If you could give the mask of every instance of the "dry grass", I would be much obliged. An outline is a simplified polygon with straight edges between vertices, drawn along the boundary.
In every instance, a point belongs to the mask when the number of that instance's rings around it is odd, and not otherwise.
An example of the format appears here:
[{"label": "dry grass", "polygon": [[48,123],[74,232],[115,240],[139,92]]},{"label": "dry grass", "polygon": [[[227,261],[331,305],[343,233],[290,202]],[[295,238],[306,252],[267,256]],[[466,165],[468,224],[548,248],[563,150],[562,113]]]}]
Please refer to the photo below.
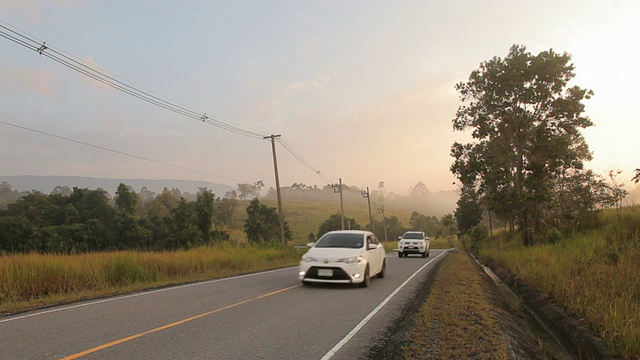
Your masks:
[{"label": "dry grass", "polygon": [[228,276],[294,265],[298,263],[301,252],[290,247],[271,248],[243,245],[223,244],[211,247],[205,247],[186,251],[164,252],[127,252],[93,253],[75,255],[33,254],[2,256],[0,260],[0,313],[14,312],[36,307],[127,292],[155,287],[194,281],[220,278]]},{"label": "dry grass", "polygon": [[523,281],[553,298],[578,319],[584,320],[602,336],[616,355],[625,358],[640,359],[640,216],[627,214],[624,218],[611,219],[605,227],[582,234],[575,234],[556,243],[540,245],[530,248],[524,248],[515,236],[510,237],[506,234],[490,239],[480,250],[481,257],[484,261],[491,259],[514,274]]},{"label": "dry grass", "polygon": [[465,252],[454,250],[448,254],[436,276],[429,296],[417,315],[410,339],[412,343],[404,347],[404,357],[408,359],[508,359],[508,349],[504,343],[502,331],[496,319],[496,310],[490,296],[490,280],[483,276],[478,268]]}]

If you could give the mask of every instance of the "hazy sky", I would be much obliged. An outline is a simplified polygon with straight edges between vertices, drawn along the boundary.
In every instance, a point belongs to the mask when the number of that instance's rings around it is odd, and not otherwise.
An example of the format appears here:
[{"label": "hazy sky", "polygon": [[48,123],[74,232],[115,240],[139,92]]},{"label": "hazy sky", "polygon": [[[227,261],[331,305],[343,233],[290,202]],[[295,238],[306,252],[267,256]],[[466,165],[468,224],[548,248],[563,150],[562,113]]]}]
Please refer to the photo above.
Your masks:
[{"label": "hazy sky", "polygon": [[[432,191],[454,189],[449,152],[453,141],[469,141],[469,134],[453,132],[451,122],[460,103],[453,85],[466,79],[480,63],[494,56],[505,57],[512,44],[524,44],[533,54],[548,49],[572,54],[577,76],[573,83],[594,90],[595,96],[586,102],[587,114],[596,125],[583,132],[595,158],[586,166],[602,174],[611,169],[625,170],[620,180],[627,181],[640,163],[640,126],[637,96],[640,23],[639,1],[479,1],[368,1],[163,1],[1,0],[0,25],[10,25],[55,48],[99,66],[117,76],[209,116],[261,134],[279,134],[296,151],[332,180],[375,189],[384,180],[388,191],[404,194],[420,180]],[[268,187],[275,185],[270,143],[226,131],[154,106],[101,84],[4,38],[0,38],[0,117],[2,121],[163,162],[222,176],[208,176],[116,154],[0,124],[0,175],[66,175],[115,178],[194,179],[230,184],[263,180]],[[296,182],[321,186],[327,183],[277,144],[281,186]]]}]

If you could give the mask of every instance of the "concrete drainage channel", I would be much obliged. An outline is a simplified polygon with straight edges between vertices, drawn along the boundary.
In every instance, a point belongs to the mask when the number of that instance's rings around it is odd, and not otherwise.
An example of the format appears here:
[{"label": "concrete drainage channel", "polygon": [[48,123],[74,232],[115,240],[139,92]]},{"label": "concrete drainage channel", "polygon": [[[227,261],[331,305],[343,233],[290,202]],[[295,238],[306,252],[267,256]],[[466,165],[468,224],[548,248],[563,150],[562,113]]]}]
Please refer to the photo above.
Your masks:
[{"label": "concrete drainage channel", "polygon": [[544,351],[555,359],[562,360],[570,360],[575,359],[568,347],[564,345],[562,340],[558,338],[551,329],[544,325],[545,321],[539,318],[507,285],[488,267],[480,263],[474,255],[470,254],[474,259],[484,270],[487,275],[493,280],[502,296],[506,299],[508,304],[522,315],[530,332],[539,340],[540,344]]}]

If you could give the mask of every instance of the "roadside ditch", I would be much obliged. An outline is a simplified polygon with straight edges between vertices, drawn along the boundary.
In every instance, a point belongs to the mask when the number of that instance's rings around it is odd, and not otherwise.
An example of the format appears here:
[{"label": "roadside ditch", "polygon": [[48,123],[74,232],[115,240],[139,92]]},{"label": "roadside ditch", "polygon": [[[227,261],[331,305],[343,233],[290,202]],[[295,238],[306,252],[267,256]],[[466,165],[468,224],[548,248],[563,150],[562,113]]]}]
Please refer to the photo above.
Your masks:
[{"label": "roadside ditch", "polygon": [[577,319],[566,311],[549,296],[530,287],[505,269],[494,263],[482,264],[474,257],[477,262],[494,282],[500,292],[515,310],[526,315],[527,324],[531,332],[540,338],[546,350],[558,356],[566,356],[570,359],[616,359],[603,340],[597,336],[593,330],[588,327],[583,319]]}]

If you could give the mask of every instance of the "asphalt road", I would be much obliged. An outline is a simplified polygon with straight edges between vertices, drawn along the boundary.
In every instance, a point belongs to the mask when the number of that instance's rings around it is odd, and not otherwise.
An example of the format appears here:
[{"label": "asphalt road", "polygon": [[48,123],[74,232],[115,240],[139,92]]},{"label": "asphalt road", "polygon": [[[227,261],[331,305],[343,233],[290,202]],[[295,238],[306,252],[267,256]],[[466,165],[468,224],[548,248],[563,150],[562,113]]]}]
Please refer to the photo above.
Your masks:
[{"label": "asphalt road", "polygon": [[398,258],[395,253],[387,256],[387,273],[384,279],[373,278],[368,288],[331,285],[301,286],[297,276],[297,267],[186,285],[74,304],[0,318],[0,359],[9,359],[287,359],[365,359],[373,347],[387,337],[389,328],[403,313],[436,263],[447,254],[441,250],[431,250],[431,257],[424,259],[420,257]]}]

